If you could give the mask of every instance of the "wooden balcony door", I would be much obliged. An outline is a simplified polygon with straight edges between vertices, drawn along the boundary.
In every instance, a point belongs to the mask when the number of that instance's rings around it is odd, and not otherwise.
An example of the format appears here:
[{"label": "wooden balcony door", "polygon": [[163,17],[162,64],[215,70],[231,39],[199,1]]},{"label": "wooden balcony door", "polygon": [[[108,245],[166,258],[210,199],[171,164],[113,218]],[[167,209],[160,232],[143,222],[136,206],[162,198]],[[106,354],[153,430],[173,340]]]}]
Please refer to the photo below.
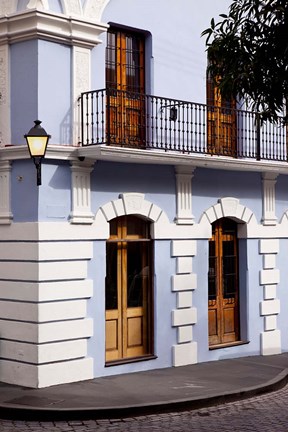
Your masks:
[{"label": "wooden balcony door", "polygon": [[149,223],[134,216],[124,216],[110,221],[110,237],[107,242],[106,259],[106,362],[118,361],[152,354],[151,342],[152,338],[152,287],[151,266],[152,244],[149,235]]},{"label": "wooden balcony door", "polygon": [[107,98],[107,131],[110,144],[121,145],[132,147],[144,147],[145,141],[145,63],[144,52],[145,40],[142,34],[112,28],[108,31],[108,35],[106,53],[106,76]]},{"label": "wooden balcony door", "polygon": [[239,297],[238,274],[238,257],[237,234],[237,225],[234,221],[223,218],[213,223],[212,229],[213,235],[209,242],[209,263],[208,286],[208,309],[209,331],[209,345],[229,344],[239,340]]},{"label": "wooden balcony door", "polygon": [[237,140],[236,109],[236,103],[234,99],[228,100],[224,99],[210,77],[208,75],[207,80],[207,145],[209,153],[213,154],[224,155],[235,157],[237,156]]}]

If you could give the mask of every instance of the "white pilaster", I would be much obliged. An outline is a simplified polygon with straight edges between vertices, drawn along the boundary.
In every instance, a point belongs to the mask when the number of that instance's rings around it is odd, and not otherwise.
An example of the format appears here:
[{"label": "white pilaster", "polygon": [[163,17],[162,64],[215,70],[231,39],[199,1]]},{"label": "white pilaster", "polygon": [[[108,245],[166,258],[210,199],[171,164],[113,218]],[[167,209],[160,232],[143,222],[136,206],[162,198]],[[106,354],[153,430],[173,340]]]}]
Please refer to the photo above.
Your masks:
[{"label": "white pilaster", "polygon": [[72,188],[72,210],[70,216],[70,222],[73,223],[88,224],[92,224],[94,220],[94,216],[91,210],[91,201],[90,174],[93,169],[92,163],[85,164],[85,162],[72,162],[71,170]]},{"label": "white pilaster", "polygon": [[11,144],[10,115],[10,96],[9,69],[9,48],[8,44],[0,45],[0,147],[3,147],[8,144]]},{"label": "white pilaster", "polygon": [[194,217],[192,213],[192,179],[194,171],[194,167],[179,166],[175,166],[176,184],[176,212],[177,210],[176,219],[176,224],[194,224]]},{"label": "white pilaster", "polygon": [[276,225],[277,219],[275,212],[275,186],[276,182],[277,174],[273,173],[262,173],[262,188],[263,192],[262,201],[262,221],[263,225]]},{"label": "white pilaster", "polygon": [[11,166],[8,161],[1,161],[0,164],[0,224],[10,224],[13,217],[11,212],[10,187]]}]

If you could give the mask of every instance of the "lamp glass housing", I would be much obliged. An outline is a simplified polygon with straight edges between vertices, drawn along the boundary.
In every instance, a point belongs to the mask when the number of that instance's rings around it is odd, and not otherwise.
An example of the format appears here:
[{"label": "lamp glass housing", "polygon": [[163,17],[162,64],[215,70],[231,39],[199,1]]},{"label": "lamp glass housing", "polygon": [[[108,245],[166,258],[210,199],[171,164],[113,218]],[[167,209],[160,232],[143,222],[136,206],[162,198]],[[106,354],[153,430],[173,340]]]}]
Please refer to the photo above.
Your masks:
[{"label": "lamp glass housing", "polygon": [[47,144],[48,144],[49,136],[37,136],[27,135],[26,137],[27,143],[31,157],[44,157],[46,152]]}]

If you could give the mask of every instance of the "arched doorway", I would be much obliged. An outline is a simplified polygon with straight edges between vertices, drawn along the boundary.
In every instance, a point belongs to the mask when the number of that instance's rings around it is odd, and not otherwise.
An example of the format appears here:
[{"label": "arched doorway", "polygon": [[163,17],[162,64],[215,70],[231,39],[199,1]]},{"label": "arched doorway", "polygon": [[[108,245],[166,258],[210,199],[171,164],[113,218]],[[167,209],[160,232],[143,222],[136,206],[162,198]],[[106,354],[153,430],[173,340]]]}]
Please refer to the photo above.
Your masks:
[{"label": "arched doorway", "polygon": [[110,236],[107,241],[106,252],[106,285],[105,289],[106,303],[106,362],[125,361],[152,354],[152,278],[153,244],[150,235],[150,223],[141,218],[131,215],[118,217],[110,221]]},{"label": "arched doorway", "polygon": [[212,223],[212,237],[209,241],[209,262],[208,285],[208,309],[209,331],[209,346],[211,347],[219,345],[232,344],[238,341],[240,337],[239,324],[239,299],[238,254],[237,223],[230,219],[226,218],[222,218]]}]

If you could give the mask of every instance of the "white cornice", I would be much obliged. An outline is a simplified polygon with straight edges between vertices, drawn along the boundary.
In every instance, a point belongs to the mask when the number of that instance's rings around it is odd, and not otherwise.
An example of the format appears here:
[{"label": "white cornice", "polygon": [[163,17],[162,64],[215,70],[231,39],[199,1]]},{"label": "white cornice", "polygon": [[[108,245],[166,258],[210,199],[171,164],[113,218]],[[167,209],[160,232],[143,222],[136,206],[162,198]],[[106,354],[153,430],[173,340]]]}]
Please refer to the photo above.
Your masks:
[{"label": "white cornice", "polygon": [[[83,147],[78,147],[58,145],[49,145],[46,152],[45,159],[55,160],[78,161],[78,158],[84,158],[92,164],[98,160],[125,163],[148,164],[157,164],[162,165],[200,167],[205,168],[238,171],[271,173],[288,175],[288,162],[259,161],[244,159],[238,159],[218,156],[191,154],[181,154],[170,152],[164,152],[157,150],[134,149],[128,148],[99,145]],[[30,158],[27,146],[22,144],[21,146],[12,146],[0,148],[0,161],[10,161]]]},{"label": "white cornice", "polygon": [[78,155],[86,158],[97,160],[104,160],[116,162],[151,164],[178,165],[190,165],[194,167],[198,167],[229,170],[257,172],[273,172],[281,174],[288,174],[288,162],[260,161],[245,159],[241,159],[231,158],[223,156],[175,153],[167,151],[167,152],[157,150],[137,149],[100,145],[96,146],[78,147]]},{"label": "white cornice", "polygon": [[[49,145],[47,148],[45,158],[46,159],[73,161],[74,160],[78,160],[77,148],[70,146],[57,146]],[[29,159],[30,157],[28,149],[26,145],[21,145],[17,146],[9,146],[0,148],[0,161],[9,161],[18,160]]]},{"label": "white cornice", "polygon": [[63,15],[34,9],[34,10],[25,11],[21,13],[0,17],[0,44],[13,43],[38,38],[66,44],[80,46],[88,48],[92,48],[102,42],[99,38],[99,34],[107,30],[108,26],[91,20],[83,19],[76,17],[67,17]]}]

